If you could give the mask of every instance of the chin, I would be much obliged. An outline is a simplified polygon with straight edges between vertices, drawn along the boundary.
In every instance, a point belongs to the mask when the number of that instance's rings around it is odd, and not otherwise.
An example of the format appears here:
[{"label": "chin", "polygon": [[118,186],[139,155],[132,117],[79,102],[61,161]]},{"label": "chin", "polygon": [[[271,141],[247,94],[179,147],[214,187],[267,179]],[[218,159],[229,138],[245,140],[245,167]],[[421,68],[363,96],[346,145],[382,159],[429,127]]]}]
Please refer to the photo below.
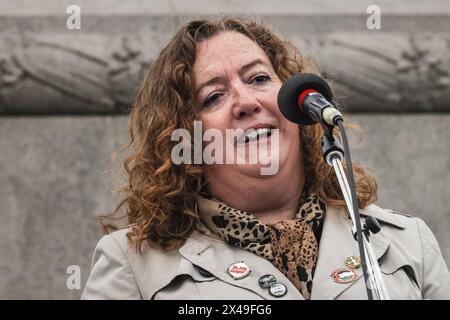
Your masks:
[{"label": "chin", "polygon": [[280,175],[284,168],[285,170],[289,160],[289,152],[288,147],[282,147],[280,151],[276,150],[278,154],[278,159],[272,159],[272,162],[268,162],[252,164],[238,164],[234,165],[235,169],[240,172],[240,174],[250,177],[266,179],[272,178]]},{"label": "chin", "polygon": [[262,169],[266,167],[267,167],[267,165],[257,164],[244,164],[240,165],[236,165],[238,171],[242,174],[249,177],[260,178],[266,179],[278,174],[279,173],[277,173],[273,175],[266,175],[262,174]]}]

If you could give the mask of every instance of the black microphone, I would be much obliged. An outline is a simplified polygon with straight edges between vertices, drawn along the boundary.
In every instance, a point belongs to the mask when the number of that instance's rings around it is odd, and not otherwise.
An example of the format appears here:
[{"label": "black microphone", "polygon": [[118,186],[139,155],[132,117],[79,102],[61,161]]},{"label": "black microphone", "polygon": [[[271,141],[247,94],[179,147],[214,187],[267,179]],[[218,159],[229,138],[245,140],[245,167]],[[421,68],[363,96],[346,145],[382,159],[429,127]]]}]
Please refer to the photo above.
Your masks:
[{"label": "black microphone", "polygon": [[339,119],[343,121],[343,117],[339,110],[335,108],[333,104],[328,101],[333,101],[333,97],[331,89],[326,81],[320,77],[314,74],[304,73],[299,73],[287,80],[282,86],[278,94],[278,103],[281,113],[289,120],[295,123],[305,125],[312,125],[316,123],[325,123],[332,126],[336,126]]}]

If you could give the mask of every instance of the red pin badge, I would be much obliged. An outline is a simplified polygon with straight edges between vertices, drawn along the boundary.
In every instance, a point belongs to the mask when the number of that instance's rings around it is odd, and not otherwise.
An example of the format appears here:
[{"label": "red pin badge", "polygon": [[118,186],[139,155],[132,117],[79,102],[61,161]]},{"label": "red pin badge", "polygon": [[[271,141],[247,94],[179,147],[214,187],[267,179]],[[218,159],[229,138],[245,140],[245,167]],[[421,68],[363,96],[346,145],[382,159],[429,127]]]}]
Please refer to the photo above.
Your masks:
[{"label": "red pin badge", "polygon": [[232,264],[228,267],[228,272],[231,277],[236,280],[241,279],[242,279],[248,276],[250,272],[250,270],[246,263],[242,262],[244,261],[239,261]]}]

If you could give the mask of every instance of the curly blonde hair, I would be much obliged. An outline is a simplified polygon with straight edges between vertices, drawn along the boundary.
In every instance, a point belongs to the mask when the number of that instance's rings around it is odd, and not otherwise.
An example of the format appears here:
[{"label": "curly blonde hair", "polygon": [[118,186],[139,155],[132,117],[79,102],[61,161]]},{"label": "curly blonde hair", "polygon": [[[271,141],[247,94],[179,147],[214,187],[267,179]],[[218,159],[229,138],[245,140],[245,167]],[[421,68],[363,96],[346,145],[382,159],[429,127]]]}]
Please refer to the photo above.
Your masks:
[{"label": "curly blonde hair", "polygon": [[[195,211],[196,197],[205,186],[202,167],[197,165],[187,164],[175,165],[171,160],[171,151],[176,142],[171,141],[172,130],[183,127],[193,133],[193,123],[196,118],[197,110],[195,105],[193,67],[198,43],[220,32],[233,31],[242,33],[259,45],[266,53],[280,79],[284,81],[297,72],[320,73],[313,60],[303,57],[293,44],[280,38],[261,21],[222,17],[208,19],[194,20],[183,25],[162,50],[157,58],[152,64],[139,90],[129,118],[129,131],[132,139],[127,146],[131,150],[131,154],[124,162],[128,183],[122,188],[123,198],[113,212],[100,219],[106,233],[118,229],[112,222],[122,207],[126,209],[125,217],[132,226],[127,236],[139,252],[143,241],[148,240],[151,245],[157,245],[167,249],[178,248],[199,226],[199,218]],[[324,162],[321,146],[323,131],[321,125],[301,126],[301,148],[304,155],[305,176],[311,192],[317,193],[326,204],[345,205],[337,179],[331,167]],[[377,186],[373,177],[362,166],[354,165],[354,170],[357,196],[361,209],[377,200]]]}]

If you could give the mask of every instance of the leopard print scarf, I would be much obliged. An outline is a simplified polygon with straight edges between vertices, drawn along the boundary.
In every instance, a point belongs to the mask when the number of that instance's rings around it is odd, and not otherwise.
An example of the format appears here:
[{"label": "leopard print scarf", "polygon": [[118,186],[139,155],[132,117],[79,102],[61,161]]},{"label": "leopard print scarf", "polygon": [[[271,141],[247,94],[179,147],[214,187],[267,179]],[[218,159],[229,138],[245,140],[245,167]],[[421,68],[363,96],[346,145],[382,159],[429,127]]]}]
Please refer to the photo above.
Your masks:
[{"label": "leopard print scarf", "polygon": [[318,248],[326,207],[324,203],[320,201],[315,193],[308,196],[304,196],[295,219],[283,221],[273,224],[264,225],[250,213],[234,209],[215,199],[198,198],[198,213],[200,217],[210,230],[228,244],[240,247],[267,259],[289,279],[306,299],[310,299],[312,287],[312,282],[318,254]]}]

